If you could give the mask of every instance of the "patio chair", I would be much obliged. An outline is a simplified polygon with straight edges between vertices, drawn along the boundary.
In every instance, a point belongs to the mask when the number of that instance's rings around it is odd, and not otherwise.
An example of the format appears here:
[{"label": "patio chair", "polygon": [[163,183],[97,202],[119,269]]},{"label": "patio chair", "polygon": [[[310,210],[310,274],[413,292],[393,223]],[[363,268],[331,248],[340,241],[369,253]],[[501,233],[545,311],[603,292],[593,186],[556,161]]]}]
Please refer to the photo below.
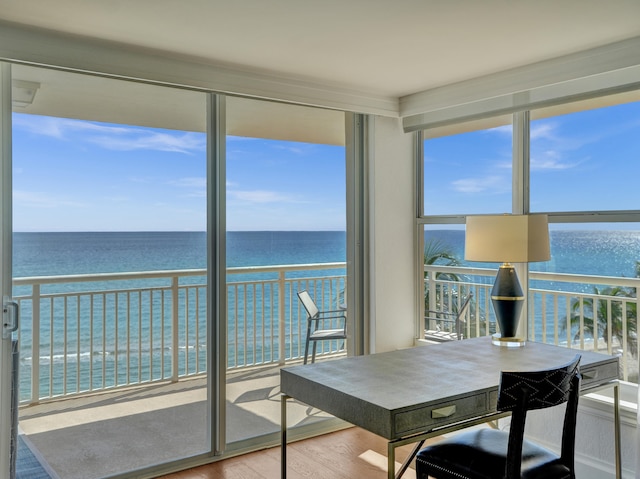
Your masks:
[{"label": "patio chair", "polygon": [[[313,343],[312,354],[312,363],[316,362],[315,361],[317,341],[334,340],[346,340],[346,322],[345,309],[335,310],[320,311],[314,301],[306,290],[301,290],[297,294],[307,313],[307,331],[305,347],[304,364],[307,364],[310,343]],[[337,321],[343,327],[334,329],[321,329],[325,326],[325,321],[332,325]]]},{"label": "patio chair", "polygon": [[[463,339],[463,332],[466,313],[468,309],[474,292],[469,292],[463,301],[457,312],[436,311],[430,310],[426,311],[425,322],[425,334],[424,339],[436,342],[444,342],[454,340],[459,340]],[[430,328],[433,323],[434,327]]]},{"label": "patio chair", "polygon": [[[510,430],[506,431],[485,428],[455,435],[422,449],[416,457],[417,479],[475,479],[498,478],[512,479],[531,478],[560,479],[575,479],[574,461],[576,418],[581,378],[578,367],[581,355],[577,355],[571,362],[555,369],[529,372],[502,372],[497,401],[497,411],[512,411]],[[524,438],[524,432],[527,411],[566,404],[560,456]]]}]

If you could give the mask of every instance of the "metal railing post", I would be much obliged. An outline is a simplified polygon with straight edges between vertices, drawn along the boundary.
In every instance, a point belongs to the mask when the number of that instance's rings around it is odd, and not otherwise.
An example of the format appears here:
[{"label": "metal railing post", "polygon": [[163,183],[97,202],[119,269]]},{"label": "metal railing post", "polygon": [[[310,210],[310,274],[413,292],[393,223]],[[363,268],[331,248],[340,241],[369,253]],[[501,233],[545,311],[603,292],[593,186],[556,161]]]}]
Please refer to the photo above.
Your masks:
[{"label": "metal railing post", "polygon": [[[132,378],[120,384],[108,385],[106,375],[118,373],[119,361],[117,355],[112,359],[114,372],[108,370],[107,326],[118,329],[118,296],[130,298],[134,291],[149,293],[148,310],[138,309],[138,356],[148,359],[148,365],[138,364],[139,372],[144,366],[149,370],[149,381],[168,380],[175,381],[195,374],[183,368],[186,362],[181,360],[182,348],[190,345],[181,339],[182,329],[188,327],[192,313],[180,297],[189,302],[186,286],[180,286],[181,279],[204,275],[205,270],[175,270],[163,271],[20,278],[13,278],[14,287],[30,287],[28,294],[14,296],[22,304],[32,301],[32,317],[23,316],[24,322],[32,321],[32,331],[21,339],[25,352],[30,346],[33,358],[30,372],[25,368],[24,380],[32,386],[24,401],[32,403],[51,398],[62,388],[62,395],[85,392],[85,384],[67,375],[79,371],[67,368],[69,344],[60,345],[60,338],[66,338],[68,327],[84,318],[91,322],[88,340],[76,330],[75,339],[82,349],[70,349],[79,365],[86,352],[94,359],[94,340],[100,344],[102,385],[94,388],[92,371],[86,392],[95,392],[111,386],[129,386],[143,381]],[[282,365],[297,357],[294,345],[302,343],[304,334],[295,321],[298,310],[295,293],[297,287],[314,288],[323,304],[340,300],[332,295],[345,276],[306,275],[309,270],[345,269],[345,263],[287,265],[231,268],[226,271],[230,276],[239,275],[238,282],[229,281],[229,305],[237,318],[241,311],[252,324],[238,326],[229,338],[230,356],[236,360],[229,369],[234,370],[261,365]],[[630,305],[639,306],[638,295],[623,296],[531,288],[532,304],[530,313],[537,318],[535,325],[540,339],[571,347],[598,348],[597,341],[585,341],[585,323],[586,305],[590,300],[597,311],[600,303],[607,304],[605,318],[596,318],[605,324],[606,330],[598,327],[597,332],[609,339],[612,335],[612,304],[621,303],[623,312]],[[493,323],[489,294],[490,282],[468,278],[474,276],[489,278],[495,276],[495,269],[425,265],[429,283],[423,288],[433,297],[444,292],[443,302],[450,304],[452,285],[475,289],[476,309],[475,335],[485,334],[480,325],[481,319],[487,331]],[[531,279],[567,283],[614,285],[629,289],[639,287],[640,279],[539,272],[530,272]],[[163,285],[89,291],[46,292],[41,285],[137,280],[164,279]],[[630,315],[618,314],[623,324],[620,342],[624,353],[621,359],[624,380],[630,375],[627,355],[632,343],[628,339]],[[61,368],[64,378],[44,389],[40,379],[41,361],[48,361],[49,377],[53,377],[56,354],[63,358]],[[165,346],[172,350],[165,355],[172,368],[166,376],[163,362],[161,378],[153,378],[154,358],[159,348],[164,359]],[[255,288],[259,285],[262,293],[251,300],[238,298],[238,289]],[[100,326],[93,329],[95,298],[101,298]],[[458,282],[434,277],[438,271],[463,276],[465,280]],[[573,344],[572,317],[580,323],[579,334],[580,344]],[[52,338],[43,337],[43,313],[49,317]],[[126,320],[127,335],[131,329],[133,308],[127,299]],[[118,338],[126,348],[128,357],[134,344],[128,337]],[[82,308],[79,298],[84,295],[90,296],[90,309]],[[154,292],[162,291],[162,304],[154,306]],[[147,334],[148,351],[142,351],[142,330]],[[244,278],[246,274],[256,275],[269,274],[268,279]],[[272,322],[270,341],[266,338],[266,320]],[[162,317],[162,326],[158,328],[155,321],[157,307]],[[73,391],[66,391],[67,380],[77,383]],[[242,341],[244,360],[238,358],[238,346]],[[115,305],[107,304],[106,296],[115,297]],[[288,277],[291,272],[303,272],[304,276]],[[607,345],[611,355],[614,342],[609,341]],[[255,304],[259,295],[266,304]],[[553,306],[547,304],[547,298],[553,296]],[[473,333],[471,326],[467,323],[468,332]],[[262,356],[255,356],[262,347]],[[130,368],[128,359],[123,367]],[[160,344],[156,334],[162,334]],[[543,321],[554,321],[552,326]],[[271,309],[265,309],[268,301]],[[265,356],[267,350],[273,354]],[[253,337],[244,336],[251,332]]]},{"label": "metal railing post", "polygon": [[40,376],[39,369],[40,361],[40,317],[41,313],[40,304],[40,284],[37,283],[32,285],[32,345],[31,378],[31,403],[34,404],[38,402],[40,397]]},{"label": "metal railing post", "polygon": [[279,333],[278,352],[278,364],[282,366],[285,362],[286,347],[285,346],[286,341],[285,326],[285,306],[286,308],[285,299],[286,299],[285,292],[285,271],[281,269],[278,273],[278,329]]},{"label": "metal railing post", "polygon": [[171,378],[172,382],[177,382],[179,374],[178,368],[179,368],[179,276],[172,276],[171,290],[172,306],[172,315],[171,319],[172,323],[171,329],[172,333],[172,376]]},{"label": "metal railing post", "polygon": [[[80,317],[94,321],[93,305],[97,298],[102,298],[101,315],[99,319],[102,324],[94,330],[91,324],[88,343],[83,340],[82,350],[72,350],[79,364],[83,352],[90,352],[89,357],[93,358],[94,341],[101,343],[102,368],[101,375],[102,385],[94,388],[92,377],[86,392],[94,392],[110,387],[107,383],[107,373],[116,374],[107,370],[108,353],[105,341],[108,335],[107,324],[117,328],[117,322],[110,320],[112,313],[118,319],[118,295],[123,294],[129,296],[136,290],[139,298],[142,291],[150,292],[148,311],[138,310],[138,354],[142,355],[141,340],[145,322],[149,352],[144,351],[149,362],[147,366],[138,364],[138,368],[147,367],[150,381],[169,380],[175,382],[194,373],[184,369],[185,361],[179,360],[186,344],[181,340],[182,328],[186,328],[192,313],[182,300],[181,295],[188,301],[188,293],[183,293],[184,286],[180,286],[180,279],[204,275],[205,270],[175,270],[163,271],[20,278],[13,278],[14,286],[32,288],[27,294],[14,296],[21,304],[32,300],[32,318],[25,317],[24,325],[30,319],[33,326],[29,337],[23,336],[21,340],[25,350],[31,346],[33,360],[30,375],[23,379],[32,385],[25,402],[35,403],[59,394],[57,388],[63,388],[62,395],[81,393],[85,383],[78,384],[78,378],[69,377],[70,385],[75,378],[76,388],[72,391],[67,391],[67,374],[74,371],[67,368],[68,345],[60,346],[58,340],[55,347],[53,339],[66,338],[68,324],[80,323]],[[289,278],[288,273],[314,270],[345,269],[345,263],[283,265],[231,268],[226,271],[230,276],[239,275],[238,282],[228,282],[231,287],[228,293],[235,301],[229,301],[230,308],[235,308],[235,317],[239,315],[240,311],[251,310],[246,317],[254,323],[236,328],[229,340],[230,355],[236,360],[229,369],[234,370],[261,365],[282,365],[297,357],[294,346],[304,340],[303,333],[295,322],[297,305],[295,291],[299,287],[312,288],[315,284],[318,296],[324,302],[334,300],[334,284],[344,280],[344,276],[317,276],[304,274],[296,279]],[[626,305],[639,305],[638,294],[629,296],[612,296],[589,293],[531,288],[532,297],[537,297],[537,306],[531,308],[531,313],[540,321],[548,321],[547,314],[552,314],[553,326],[544,323],[537,325],[541,339],[551,340],[549,327],[553,327],[553,342],[557,344],[565,343],[569,347],[580,347],[572,342],[572,314],[580,321],[579,336],[583,340],[582,348],[597,348],[597,342],[585,343],[585,303],[592,300],[596,311],[600,301],[608,305],[605,319],[607,331],[597,330],[606,337],[612,337],[612,301],[621,302],[623,312]],[[476,300],[475,308],[477,320],[475,325],[476,335],[484,334],[479,323],[481,319],[487,330],[493,323],[489,294],[490,283],[468,278],[473,275],[488,278],[495,276],[495,270],[483,268],[453,267],[425,265],[424,270],[428,275],[428,284],[424,288],[433,298],[444,291],[443,301],[447,303],[452,300],[445,293],[450,293],[453,285],[474,289]],[[640,278],[613,277],[537,272],[529,272],[532,280],[572,283],[612,285],[630,289],[640,287]],[[42,285],[136,280],[161,279],[167,281],[161,286],[146,286],[111,290],[52,292],[43,291]],[[40,381],[41,360],[49,362],[49,376],[53,377],[55,355],[62,355],[63,380],[49,386],[49,390],[42,390],[45,383]],[[263,301],[269,300],[271,310],[267,311],[264,305],[254,304],[246,299],[239,299],[237,294],[238,288],[254,288],[261,284]],[[630,319],[628,312],[626,316],[620,314],[620,320],[624,322],[621,346],[624,351],[621,360],[624,379],[630,374],[627,356],[631,341],[626,341]],[[167,363],[171,361],[171,371],[165,376],[163,363],[161,378],[153,378],[154,358],[159,348],[164,359],[165,345],[171,349],[171,354],[167,353]],[[85,294],[91,297],[91,307],[87,310],[73,309],[68,305],[77,303],[77,308],[81,308],[79,298]],[[438,271],[464,276],[465,280],[458,282],[434,277]],[[54,338],[43,337],[43,313],[50,316],[50,325]],[[238,360],[237,345],[244,340],[245,361]],[[272,321],[271,338],[268,344],[265,335],[266,320]],[[162,304],[154,306],[153,294],[162,290]],[[155,325],[156,308],[160,308],[162,317],[162,328]],[[133,379],[112,386],[129,386],[143,382]],[[270,274],[268,279],[242,278],[246,275]],[[127,347],[127,351],[134,346],[129,337],[119,338]],[[108,306],[105,295],[115,296],[115,305]],[[127,306],[127,326],[133,313],[132,305]],[[268,299],[264,289],[268,283],[273,297]],[[547,298],[553,296],[553,307],[546,305]],[[113,368],[117,371],[119,359],[115,356]],[[53,341],[44,348],[41,342],[49,339]],[[243,337],[248,332],[253,332],[252,340]],[[158,345],[157,333],[162,334],[162,342]],[[255,355],[259,348],[264,348],[260,357]],[[166,315],[171,315],[170,324],[165,323]],[[612,341],[608,341],[609,353],[612,353]],[[264,353],[267,349],[273,354],[267,358]],[[579,307],[572,313],[572,306],[575,302]],[[76,334],[76,342],[80,342],[79,330]],[[76,316],[75,322],[68,316],[72,314]],[[54,333],[54,317],[57,329]],[[129,368],[129,360],[123,366]],[[262,327],[262,335],[257,334]],[[564,328],[567,334],[561,334]],[[198,284],[203,288],[207,285]],[[25,367],[25,374],[29,373]]]},{"label": "metal railing post", "polygon": [[428,279],[429,301],[429,309],[434,310],[438,309],[437,308],[436,278],[436,272],[431,270],[428,274]]}]

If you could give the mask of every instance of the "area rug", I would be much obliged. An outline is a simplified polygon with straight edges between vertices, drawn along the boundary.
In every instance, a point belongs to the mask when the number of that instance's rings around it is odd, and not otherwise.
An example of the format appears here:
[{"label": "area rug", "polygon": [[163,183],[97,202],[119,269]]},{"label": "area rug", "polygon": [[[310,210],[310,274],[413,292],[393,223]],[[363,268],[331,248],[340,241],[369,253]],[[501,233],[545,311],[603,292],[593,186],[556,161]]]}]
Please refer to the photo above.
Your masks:
[{"label": "area rug", "polygon": [[18,441],[16,467],[16,479],[59,479],[57,475],[48,465],[23,434],[18,434]]}]

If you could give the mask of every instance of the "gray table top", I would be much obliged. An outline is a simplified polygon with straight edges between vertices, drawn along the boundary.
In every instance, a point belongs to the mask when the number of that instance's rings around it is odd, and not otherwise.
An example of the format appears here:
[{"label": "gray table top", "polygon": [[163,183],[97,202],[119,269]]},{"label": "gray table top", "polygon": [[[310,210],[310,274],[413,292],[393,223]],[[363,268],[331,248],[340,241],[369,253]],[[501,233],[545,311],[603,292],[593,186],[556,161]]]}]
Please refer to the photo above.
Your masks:
[{"label": "gray table top", "polygon": [[540,343],[529,342],[522,348],[501,347],[493,345],[489,336],[365,356],[351,357],[305,365],[286,367],[281,370],[281,392],[289,396],[355,424],[365,427],[373,422],[380,422],[383,426],[374,425],[368,429],[390,439],[394,438],[393,417],[404,412],[450,402],[479,393],[497,391],[500,370],[540,370],[553,368],[569,362],[578,354],[582,356],[581,369],[597,368],[599,372],[590,380],[583,380],[583,389],[618,378],[618,357]]}]

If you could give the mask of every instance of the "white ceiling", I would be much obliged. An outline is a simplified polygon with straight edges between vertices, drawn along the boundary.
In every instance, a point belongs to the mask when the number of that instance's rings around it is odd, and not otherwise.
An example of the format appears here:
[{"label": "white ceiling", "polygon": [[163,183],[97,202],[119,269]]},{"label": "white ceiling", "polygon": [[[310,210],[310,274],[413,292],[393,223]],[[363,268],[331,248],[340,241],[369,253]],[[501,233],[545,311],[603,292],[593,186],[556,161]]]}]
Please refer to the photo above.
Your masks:
[{"label": "white ceiling", "polygon": [[357,89],[375,95],[397,98],[409,94],[600,46],[640,35],[640,0],[242,0],[0,0],[0,20],[127,44],[132,48],[153,49],[165,55],[187,57],[197,61],[248,71],[311,80],[340,88]]}]

